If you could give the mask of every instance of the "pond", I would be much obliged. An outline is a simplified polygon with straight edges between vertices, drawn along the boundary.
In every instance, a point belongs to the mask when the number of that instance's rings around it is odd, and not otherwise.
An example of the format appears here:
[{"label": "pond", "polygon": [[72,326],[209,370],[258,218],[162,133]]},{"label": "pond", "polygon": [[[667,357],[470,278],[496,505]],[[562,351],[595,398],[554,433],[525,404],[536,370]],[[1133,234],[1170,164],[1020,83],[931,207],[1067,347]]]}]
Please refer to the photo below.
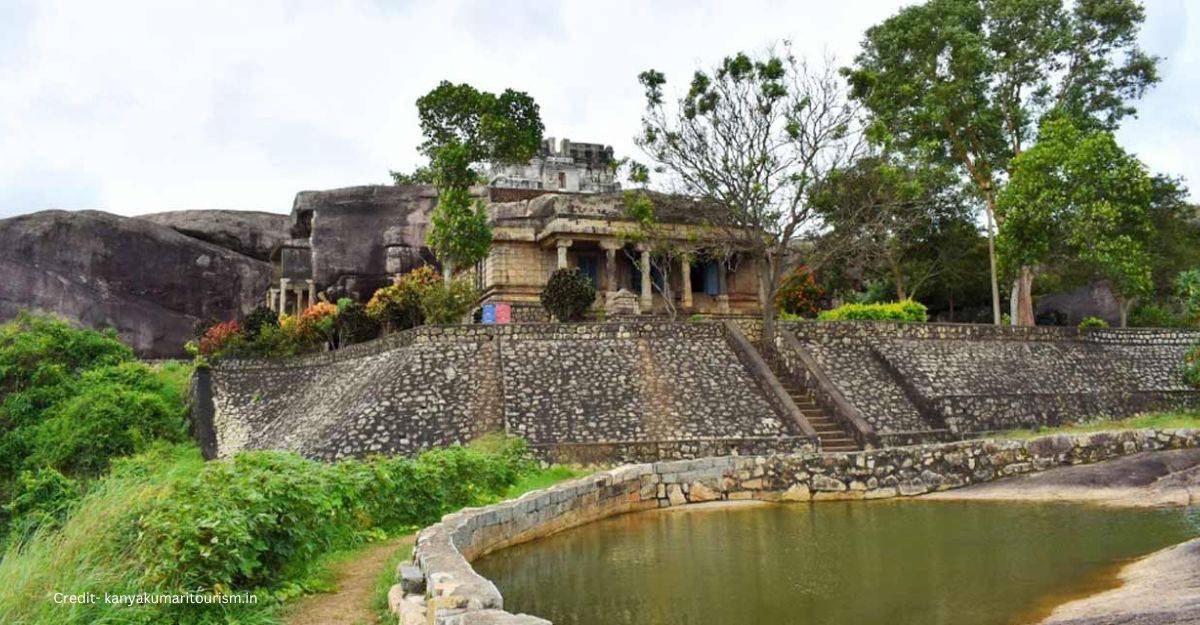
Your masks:
[{"label": "pond", "polygon": [[861,625],[866,623],[1007,625],[1034,622],[1054,605],[1116,585],[1115,573],[1125,562],[1195,536],[1198,532],[1182,510],[1108,509],[1081,505],[894,500],[890,501],[723,507],[652,512],[615,517],[495,553],[473,563],[477,571],[495,581],[505,598],[505,609],[548,618],[557,625],[746,625],[806,623]]}]

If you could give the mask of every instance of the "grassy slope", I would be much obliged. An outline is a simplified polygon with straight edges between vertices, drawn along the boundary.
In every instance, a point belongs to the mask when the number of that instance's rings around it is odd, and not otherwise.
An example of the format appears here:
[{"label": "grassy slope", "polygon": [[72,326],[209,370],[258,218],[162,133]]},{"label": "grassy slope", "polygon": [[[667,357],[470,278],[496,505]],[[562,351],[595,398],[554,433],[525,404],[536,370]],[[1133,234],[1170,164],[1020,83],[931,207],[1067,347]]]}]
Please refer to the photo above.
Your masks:
[{"label": "grassy slope", "polygon": [[1056,427],[1047,427],[1006,431],[995,434],[994,438],[1024,439],[1053,434],[1069,434],[1116,430],[1156,428],[1193,428],[1200,429],[1200,411],[1178,411],[1146,414],[1119,420],[1103,420],[1084,424]]}]

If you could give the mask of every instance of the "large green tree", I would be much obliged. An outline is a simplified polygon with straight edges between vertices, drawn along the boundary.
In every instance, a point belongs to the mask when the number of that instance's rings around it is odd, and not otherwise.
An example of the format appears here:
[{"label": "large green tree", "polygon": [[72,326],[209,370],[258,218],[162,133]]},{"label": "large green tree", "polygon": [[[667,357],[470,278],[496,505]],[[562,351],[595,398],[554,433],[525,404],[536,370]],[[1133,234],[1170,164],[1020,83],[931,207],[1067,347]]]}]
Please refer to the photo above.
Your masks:
[{"label": "large green tree", "polygon": [[[1056,110],[1080,124],[1110,130],[1134,110],[1130,103],[1157,81],[1156,58],[1145,54],[1135,42],[1145,11],[1136,0],[1077,0],[1069,5],[1060,0],[932,0],[907,8],[868,30],[853,67],[845,69],[854,97],[866,105],[872,117],[871,138],[917,158],[956,166],[968,179],[985,204],[989,235],[1007,218],[997,207],[997,195],[1009,177],[1012,161],[1024,151],[1048,113]],[[1032,325],[1032,275],[1029,267],[1018,267],[1018,324]],[[994,322],[1000,323],[1000,299],[994,242],[990,251]]]},{"label": "large green tree", "polygon": [[796,262],[795,242],[820,227],[821,220],[812,203],[812,194],[821,181],[856,159],[860,146],[854,106],[845,98],[845,86],[830,65],[811,66],[790,54],[786,46],[777,52],[770,50],[756,58],[742,52],[725,58],[713,71],[696,70],[685,94],[672,104],[664,95],[665,75],[651,69],[638,76],[645,89],[647,101],[642,132],[636,142],[684,192],[724,208],[711,221],[738,234],[737,249],[754,257],[757,262],[765,341],[773,339],[775,324],[775,294],[780,282]]},{"label": "large green tree", "polygon": [[999,244],[1004,261],[1032,272],[1058,258],[1068,258],[1091,269],[1098,276],[1109,280],[1121,304],[1121,324],[1124,328],[1130,308],[1137,299],[1150,294],[1153,284],[1150,246],[1155,232],[1149,211],[1154,184],[1144,165],[1118,145],[1112,133],[1102,130],[1085,131],[1074,126],[1068,118],[1047,120],[1040,133],[1036,144],[1013,160],[1011,179],[998,197],[998,208],[1007,218],[1000,227]]},{"label": "large green tree", "polygon": [[810,256],[821,257],[828,252],[836,257],[819,263],[854,270],[862,281],[885,280],[891,285],[898,300],[914,297],[933,282],[940,273],[949,269],[949,258],[930,245],[951,228],[951,222],[970,223],[970,203],[963,195],[952,172],[937,166],[916,166],[880,156],[869,156],[830,176],[814,195],[814,204],[828,228],[814,242]]},{"label": "large green tree", "polygon": [[416,101],[424,140],[419,149],[431,160],[427,171],[397,178],[397,182],[412,180],[431,180],[438,190],[438,203],[431,218],[428,243],[442,262],[446,278],[450,278],[456,267],[471,265],[485,257],[491,246],[492,234],[482,202],[472,196],[470,189],[484,175],[479,166],[487,164],[526,162],[535,155],[540,147],[544,130],[538,105],[528,94],[508,89],[499,95],[479,90],[467,84],[455,84],[445,81]]}]

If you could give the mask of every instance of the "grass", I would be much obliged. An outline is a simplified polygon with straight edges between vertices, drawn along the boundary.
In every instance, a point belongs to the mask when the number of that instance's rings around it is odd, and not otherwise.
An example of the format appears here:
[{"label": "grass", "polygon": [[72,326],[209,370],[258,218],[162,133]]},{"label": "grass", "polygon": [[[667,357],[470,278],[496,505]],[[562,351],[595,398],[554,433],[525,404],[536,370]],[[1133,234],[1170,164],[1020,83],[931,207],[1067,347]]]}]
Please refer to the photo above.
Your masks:
[{"label": "grass", "polygon": [[1074,425],[1014,430],[995,433],[995,438],[1026,439],[1040,436],[1060,434],[1074,434],[1116,430],[1186,428],[1200,429],[1200,409],[1189,411],[1174,411],[1146,414],[1118,420],[1103,420]]}]

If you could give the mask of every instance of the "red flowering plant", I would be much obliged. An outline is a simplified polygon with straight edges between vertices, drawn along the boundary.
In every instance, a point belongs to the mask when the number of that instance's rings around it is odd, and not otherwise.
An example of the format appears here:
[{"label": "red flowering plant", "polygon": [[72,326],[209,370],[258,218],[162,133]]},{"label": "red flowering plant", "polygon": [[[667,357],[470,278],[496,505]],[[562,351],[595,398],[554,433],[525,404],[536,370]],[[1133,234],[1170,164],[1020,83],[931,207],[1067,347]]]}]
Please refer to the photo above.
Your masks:
[{"label": "red flowering plant", "polygon": [[801,264],[785,277],[776,294],[775,302],[778,309],[786,315],[812,318],[816,316],[819,310],[819,304],[825,293],[824,289],[817,284],[814,276],[807,266]]},{"label": "red flowering plant", "polygon": [[240,325],[236,319],[226,322],[214,324],[203,335],[199,343],[198,350],[202,355],[215,357],[234,354],[240,351],[244,345],[244,341]]}]

